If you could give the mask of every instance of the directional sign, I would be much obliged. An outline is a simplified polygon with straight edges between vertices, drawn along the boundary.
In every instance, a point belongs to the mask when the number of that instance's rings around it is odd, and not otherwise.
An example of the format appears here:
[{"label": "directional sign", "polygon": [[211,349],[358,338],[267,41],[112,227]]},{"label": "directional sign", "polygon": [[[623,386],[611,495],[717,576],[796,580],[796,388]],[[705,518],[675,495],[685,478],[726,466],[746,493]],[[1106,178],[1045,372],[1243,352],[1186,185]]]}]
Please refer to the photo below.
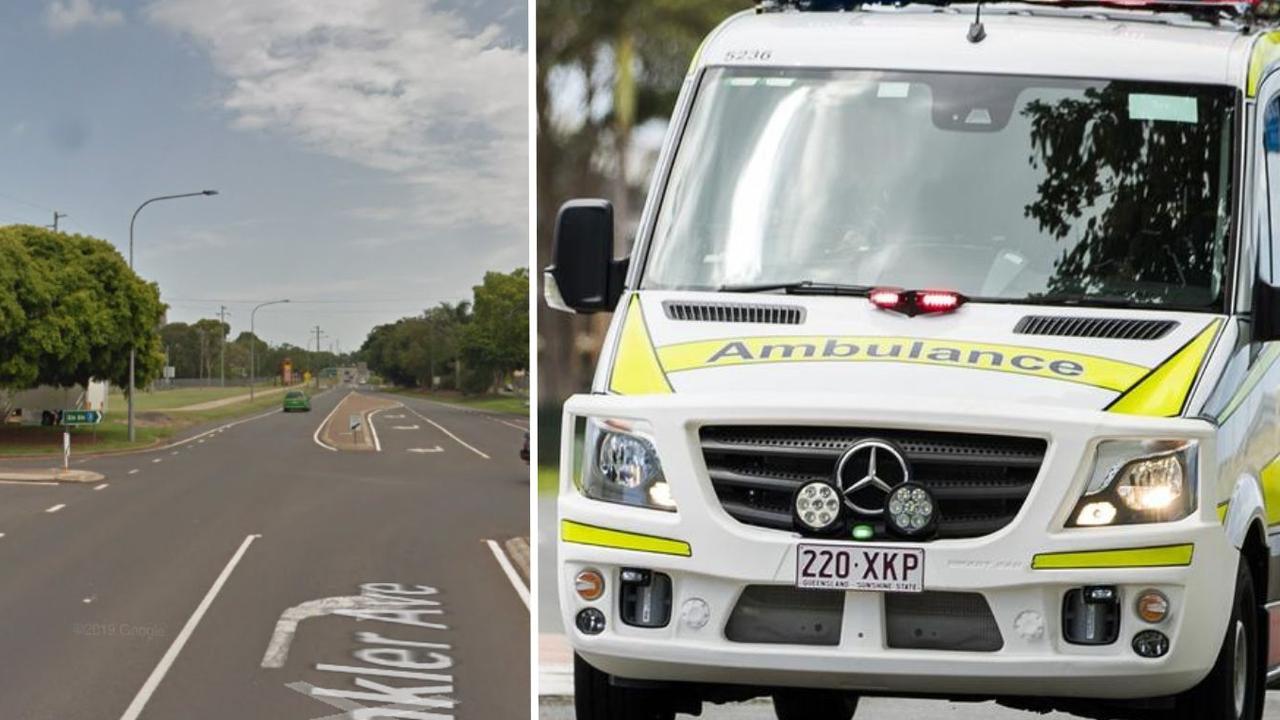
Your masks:
[{"label": "directional sign", "polygon": [[354,432],[362,426],[362,415],[358,414],[351,414],[349,417],[349,429]]},{"label": "directional sign", "polygon": [[92,425],[99,424],[102,419],[102,412],[94,410],[63,410],[61,413],[62,424],[67,426],[78,425]]}]

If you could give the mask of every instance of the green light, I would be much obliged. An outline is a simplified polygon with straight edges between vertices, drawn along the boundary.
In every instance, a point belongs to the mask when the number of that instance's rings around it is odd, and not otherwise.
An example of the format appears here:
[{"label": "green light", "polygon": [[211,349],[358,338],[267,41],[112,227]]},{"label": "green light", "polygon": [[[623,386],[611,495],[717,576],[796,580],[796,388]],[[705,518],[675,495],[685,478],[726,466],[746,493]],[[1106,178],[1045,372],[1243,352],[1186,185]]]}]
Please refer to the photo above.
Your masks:
[{"label": "green light", "polygon": [[873,536],[873,530],[872,526],[864,524],[854,526],[852,533],[854,540],[870,540]]}]

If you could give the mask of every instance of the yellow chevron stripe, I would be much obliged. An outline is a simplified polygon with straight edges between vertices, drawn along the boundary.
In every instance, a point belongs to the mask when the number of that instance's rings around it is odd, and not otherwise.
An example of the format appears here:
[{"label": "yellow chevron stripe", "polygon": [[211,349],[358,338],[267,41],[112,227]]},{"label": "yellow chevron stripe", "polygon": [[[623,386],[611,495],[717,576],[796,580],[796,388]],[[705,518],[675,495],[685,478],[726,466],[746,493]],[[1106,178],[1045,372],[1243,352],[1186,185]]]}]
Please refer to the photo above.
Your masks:
[{"label": "yellow chevron stripe", "polygon": [[669,394],[673,391],[655,353],[643,314],[643,310],[638,295],[633,295],[628,306],[612,368],[609,387],[612,392],[623,395],[642,395]]},{"label": "yellow chevron stripe", "polygon": [[1128,549],[1036,554],[1033,559],[1032,568],[1037,570],[1060,569],[1095,569],[1186,566],[1191,565],[1194,549],[1194,544],[1186,544],[1157,547]]},{"label": "yellow chevron stripe", "polygon": [[1220,319],[1212,322],[1195,338],[1112,404],[1107,411],[1123,414],[1162,417],[1173,417],[1181,414],[1193,384],[1222,324]]},{"label": "yellow chevron stripe", "polygon": [[686,557],[690,557],[692,553],[691,546],[687,542],[604,528],[563,520],[561,524],[561,539],[565,542],[593,546]]}]

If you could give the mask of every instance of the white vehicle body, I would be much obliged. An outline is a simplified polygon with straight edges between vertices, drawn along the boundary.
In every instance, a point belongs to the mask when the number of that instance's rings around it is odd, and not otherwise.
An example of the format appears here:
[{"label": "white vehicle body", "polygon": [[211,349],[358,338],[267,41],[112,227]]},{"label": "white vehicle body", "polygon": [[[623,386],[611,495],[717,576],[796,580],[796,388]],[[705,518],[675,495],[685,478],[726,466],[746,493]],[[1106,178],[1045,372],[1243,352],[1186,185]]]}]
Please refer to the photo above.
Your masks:
[{"label": "white vehicle body", "polygon": [[[1259,247],[1270,258],[1265,182],[1260,109],[1280,93],[1280,75],[1273,75],[1275,35],[1138,11],[1088,11],[1008,5],[984,11],[987,39],[975,44],[967,38],[973,8],[875,9],[841,13],[743,13],[711,34],[689,72],[591,393],[566,403],[561,458],[580,457],[585,418],[642,423],[669,484],[674,513],[602,501],[583,495],[575,462],[564,461],[560,479],[559,596],[574,651],[604,673],[635,680],[838,689],[867,693],[1001,697],[1030,696],[1124,700],[1176,695],[1200,683],[1214,665],[1228,628],[1237,566],[1246,547],[1254,552],[1272,628],[1280,627],[1280,545],[1269,535],[1280,522],[1280,343],[1254,341],[1250,322]],[[664,191],[701,81],[710,69],[731,68],[816,68],[1149,81],[1232,87],[1238,96],[1233,250],[1225,261],[1227,289],[1217,312],[969,303],[955,313],[916,317],[882,311],[864,299],[652,289],[643,284]],[[725,628],[748,586],[793,587],[802,532],[744,522],[726,509],[704,451],[704,429],[717,427],[864,428],[867,434],[902,432],[956,433],[1040,439],[1046,447],[1033,485],[1011,521],[984,536],[897,543],[924,549],[924,591],[981,594],[989,606],[1003,644],[991,653],[895,648],[887,642],[886,593],[853,591],[843,594],[837,645],[730,641]],[[1089,484],[1099,444],[1109,439],[1174,438],[1198,442],[1199,497],[1193,513],[1175,522],[1071,528],[1073,515]],[[1119,640],[1105,645],[1072,644],[1062,630],[1064,594],[1081,586],[1114,586],[1122,597]],[[617,573],[624,568],[641,568],[672,577],[672,619],[664,628],[636,627],[617,620]],[[1029,314],[1091,319],[1173,321],[1174,328],[1156,340],[1038,335],[1014,330]],[[761,306],[794,313],[799,322],[735,322],[684,318],[671,304]],[[1139,619],[1132,600],[1150,588],[1167,595],[1172,612],[1157,625]],[[1151,627],[1169,637],[1169,653],[1157,659],[1138,657],[1129,641]],[[574,589],[582,570],[599,570],[606,580],[603,598],[586,602]],[[578,612],[599,607],[609,622],[597,635],[574,630]],[[710,618],[701,628],[682,620],[681,611],[692,598],[705,602]],[[1280,633],[1272,633],[1267,669],[1280,667]],[[848,538],[816,541],[858,545]]]}]

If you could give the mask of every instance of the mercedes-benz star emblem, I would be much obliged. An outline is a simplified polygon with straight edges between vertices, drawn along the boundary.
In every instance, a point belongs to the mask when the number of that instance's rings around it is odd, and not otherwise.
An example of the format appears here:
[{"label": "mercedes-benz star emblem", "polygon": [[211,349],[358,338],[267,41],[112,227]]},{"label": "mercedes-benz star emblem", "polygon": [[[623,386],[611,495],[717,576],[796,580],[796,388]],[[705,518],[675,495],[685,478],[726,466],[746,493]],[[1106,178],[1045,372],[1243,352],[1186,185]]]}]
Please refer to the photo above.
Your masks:
[{"label": "mercedes-benz star emblem", "polygon": [[867,439],[857,443],[844,452],[836,467],[835,478],[847,506],[861,514],[876,516],[883,514],[888,494],[897,486],[910,481],[910,471],[907,461],[899,450],[887,441],[876,439]]}]

